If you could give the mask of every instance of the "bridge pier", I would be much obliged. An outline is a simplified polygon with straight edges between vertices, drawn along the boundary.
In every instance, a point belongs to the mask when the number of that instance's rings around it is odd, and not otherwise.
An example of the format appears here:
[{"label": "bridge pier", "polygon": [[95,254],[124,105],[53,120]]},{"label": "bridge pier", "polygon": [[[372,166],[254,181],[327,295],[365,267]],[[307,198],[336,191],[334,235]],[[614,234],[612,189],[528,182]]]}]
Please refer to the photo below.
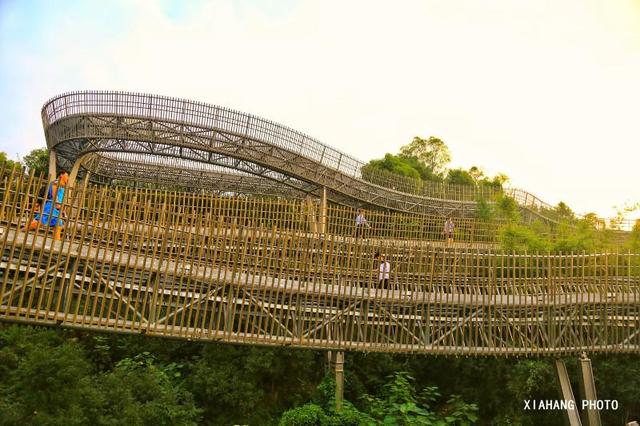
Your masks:
[{"label": "bridge pier", "polygon": [[[86,154],[78,157],[74,163],[70,172],[68,183],[68,187],[73,187],[75,184],[81,167],[84,165],[94,157],[92,154]],[[85,173],[84,182],[88,182],[89,176],[90,178],[90,173],[89,169],[85,167]]]},{"label": "bridge pier", "polygon": [[327,354],[330,368],[335,372],[335,397],[336,411],[338,412],[342,410],[344,398],[344,351],[329,351]]},{"label": "bridge pier", "polygon": [[83,180],[83,184],[82,182],[83,188],[87,189],[86,188],[90,180],[91,174],[92,173],[88,170],[86,170],[85,173]]},{"label": "bridge pier", "polygon": [[[583,353],[579,361],[580,378],[579,382],[580,384],[580,391],[582,400],[591,401],[597,401],[595,384],[591,362],[585,353]],[[586,410],[583,410],[582,415],[583,423],[589,426],[602,426],[599,410],[595,409],[592,405],[588,405]]]},{"label": "bridge pier", "polygon": [[597,401],[596,389],[591,362],[584,352],[579,359],[579,366],[580,374],[579,379],[580,400],[576,401],[573,392],[567,371],[564,361],[558,359],[555,361],[562,398],[565,401],[572,401],[573,409],[567,409],[565,412],[565,422],[571,426],[602,426],[599,410],[591,405],[587,405],[587,408],[581,411],[581,417],[579,407],[582,408],[582,401]]},{"label": "bridge pier", "polygon": [[568,373],[564,361],[556,358],[555,363],[560,389],[559,389],[563,400],[568,402],[572,400],[573,409],[569,408],[564,411],[565,419],[565,423],[571,426],[582,426],[582,424],[576,402],[571,385]]},{"label": "bridge pier", "polygon": [[341,351],[336,352],[335,366],[336,386],[335,391],[336,407],[336,411],[339,412],[342,410],[344,395],[344,353],[345,352]]}]

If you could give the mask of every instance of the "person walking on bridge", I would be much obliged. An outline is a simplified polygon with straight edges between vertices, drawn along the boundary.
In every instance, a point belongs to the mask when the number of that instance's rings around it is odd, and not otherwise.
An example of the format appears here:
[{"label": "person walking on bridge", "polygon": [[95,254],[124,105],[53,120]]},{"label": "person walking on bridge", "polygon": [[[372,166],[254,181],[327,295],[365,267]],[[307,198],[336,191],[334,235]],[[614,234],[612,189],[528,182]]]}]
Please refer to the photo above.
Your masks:
[{"label": "person walking on bridge", "polygon": [[357,211],[357,215],[355,219],[355,237],[358,238],[363,238],[365,233],[365,226],[368,230],[370,227],[364,215],[364,213],[362,209],[358,209]]},{"label": "person walking on bridge", "polygon": [[34,218],[28,226],[28,230],[32,230],[37,229],[40,225],[51,226],[54,230],[54,240],[60,240],[62,228],[64,224],[62,220],[62,205],[65,193],[65,189],[69,176],[66,170],[61,170],[58,175],[58,178],[49,184],[45,200],[40,212],[36,213]]},{"label": "person walking on bridge", "polygon": [[446,237],[447,239],[447,245],[449,245],[453,243],[455,225],[453,221],[451,216],[450,215],[444,224],[444,228],[443,233]]},{"label": "person walking on bridge", "polygon": [[385,260],[385,256],[379,253],[375,253],[374,258],[380,261],[379,268],[379,287],[386,289],[388,288],[390,272],[390,263]]}]

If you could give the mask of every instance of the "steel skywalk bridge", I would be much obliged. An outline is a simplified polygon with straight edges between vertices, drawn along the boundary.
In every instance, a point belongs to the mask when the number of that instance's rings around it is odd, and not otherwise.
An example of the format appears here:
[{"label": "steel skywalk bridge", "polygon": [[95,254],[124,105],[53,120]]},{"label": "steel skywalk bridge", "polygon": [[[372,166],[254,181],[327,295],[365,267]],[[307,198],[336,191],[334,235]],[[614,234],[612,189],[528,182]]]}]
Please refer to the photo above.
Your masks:
[{"label": "steel skywalk bridge", "polygon": [[[66,215],[62,240],[54,240],[49,228],[25,233],[39,188],[48,183],[16,170],[0,172],[0,321],[5,321],[187,339],[257,345],[284,345],[333,351],[340,394],[343,354],[344,350],[474,356],[563,356],[590,353],[640,353],[640,253],[513,254],[493,251],[496,227],[470,219],[479,196],[491,201],[498,193],[489,189],[423,184],[366,169],[364,164],[303,134],[267,120],[220,107],[158,96],[115,92],[77,92],[54,97],[43,107],[42,118],[50,154],[50,172],[60,165],[72,171],[63,206]],[[442,226],[441,216],[455,214],[461,238],[450,248],[432,240]],[[378,210],[367,213],[379,219],[364,239],[353,236],[354,208],[362,206]],[[539,217],[548,206],[525,191],[510,191],[524,212]],[[380,283],[374,253],[383,253],[392,265],[389,288]],[[564,399],[574,399],[564,364],[556,361]],[[587,358],[581,361],[587,392],[595,397],[595,388]],[[229,198],[228,193],[255,193],[281,196],[285,199]],[[103,185],[119,182],[149,184],[160,190]],[[581,424],[576,410],[567,413],[571,425]],[[589,411],[589,424],[597,424],[597,412]],[[306,194],[323,200],[317,207],[310,197],[300,201]],[[328,207],[327,200],[346,207]]]}]

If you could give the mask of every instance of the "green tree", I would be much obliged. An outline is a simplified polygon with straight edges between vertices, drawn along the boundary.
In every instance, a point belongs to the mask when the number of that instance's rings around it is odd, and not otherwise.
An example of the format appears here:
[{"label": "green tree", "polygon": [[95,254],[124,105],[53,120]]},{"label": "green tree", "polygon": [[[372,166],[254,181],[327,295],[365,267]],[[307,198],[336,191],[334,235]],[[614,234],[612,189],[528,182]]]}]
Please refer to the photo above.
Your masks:
[{"label": "green tree", "polygon": [[0,357],[2,368],[0,372],[0,418],[3,424],[12,425],[28,424],[41,425],[81,425],[91,423],[83,403],[93,391],[90,378],[91,366],[85,358],[82,349],[77,343],[63,339],[52,330],[43,331],[24,327],[12,327],[0,334]]},{"label": "green tree", "polygon": [[416,179],[420,179],[420,173],[405,159],[399,156],[387,153],[383,159],[375,159],[370,161],[366,167],[375,170],[385,170],[395,174]]},{"label": "green tree", "polygon": [[531,426],[541,424],[549,425],[562,424],[562,418],[558,416],[556,412],[542,411],[526,412],[522,410],[523,401],[535,399],[539,400],[557,398],[557,381],[552,363],[548,360],[518,360],[513,365],[508,375],[504,378],[506,383],[502,387],[510,400],[503,408],[496,423],[507,425],[515,424]]},{"label": "green tree", "polygon": [[[336,413],[333,408],[334,400],[326,395],[316,403],[310,404],[285,412],[280,421],[280,426],[288,426],[379,425],[452,425],[467,426],[475,423],[478,418],[477,412],[479,408],[474,404],[468,404],[460,397],[455,395],[438,404],[442,398],[436,386],[425,387],[420,393],[416,392],[413,376],[406,372],[397,372],[388,378],[380,396],[363,395],[364,410],[359,410],[346,400],[342,412]],[[331,380],[326,380],[318,387],[324,389],[321,393],[326,394],[333,391]]]},{"label": "green tree", "polygon": [[513,223],[508,223],[500,229],[498,239],[503,250],[507,251],[524,252],[526,251],[544,253],[551,249],[549,241],[545,238],[537,233],[530,227],[521,224]]},{"label": "green tree", "polygon": [[561,201],[558,204],[554,209],[556,213],[560,218],[572,219],[576,218],[574,213],[569,207],[567,204]]},{"label": "green tree", "polygon": [[511,223],[518,223],[521,219],[521,217],[518,205],[514,198],[504,195],[500,195],[497,199],[495,205],[495,211],[498,217]]},{"label": "green tree", "polygon": [[272,348],[238,347],[227,345],[205,345],[198,359],[192,364],[187,382],[188,389],[192,392],[199,406],[204,407],[204,419],[211,424],[263,424],[268,419],[276,418],[286,408],[303,404],[309,400],[322,376],[313,374],[322,371],[320,354],[312,351],[280,349]]},{"label": "green tree", "polygon": [[491,182],[494,186],[498,186],[501,187],[508,182],[509,182],[510,179],[506,174],[502,173],[498,173],[493,179]]},{"label": "green tree", "polygon": [[427,181],[441,181],[440,177],[433,173],[433,171],[413,157],[404,157],[399,155],[395,155],[387,153],[384,158],[371,160],[368,164],[363,167],[363,175],[365,178],[376,170],[384,170],[399,175],[408,177],[414,179],[419,179]]},{"label": "green tree", "polygon": [[494,217],[494,212],[492,206],[484,198],[480,198],[476,201],[475,218],[485,221],[491,221]]},{"label": "green tree", "polygon": [[10,169],[17,165],[21,165],[19,161],[14,161],[9,159],[6,153],[0,151],[0,168],[5,167]]},{"label": "green tree", "polygon": [[593,353],[592,361],[596,384],[597,394],[600,399],[618,400],[621,408],[617,410],[601,410],[602,424],[607,425],[626,424],[633,420],[640,420],[640,366],[636,355],[625,355],[619,354],[615,356],[608,354],[597,355]]},{"label": "green tree", "polygon": [[609,227],[613,229],[621,229],[624,222],[627,221],[628,215],[633,212],[640,210],[640,202],[635,203],[631,203],[627,202],[623,207],[616,207],[616,216],[610,219]]},{"label": "green tree", "polygon": [[475,166],[472,166],[469,170],[468,172],[475,182],[479,182],[485,179],[484,171],[479,167]]},{"label": "green tree", "polygon": [[94,380],[94,384],[100,393],[96,394],[91,402],[94,407],[95,417],[94,422],[98,424],[175,425],[196,425],[201,411],[196,406],[191,394],[183,388],[181,378],[181,374],[175,364],[170,364],[164,367],[156,364],[153,356],[149,353],[144,353],[132,358],[126,358],[118,362],[113,370],[99,376]]},{"label": "green tree", "polygon": [[113,369],[102,373],[96,373],[85,348],[78,338],[59,330],[14,326],[0,330],[0,425],[84,425],[88,424],[107,425],[149,425],[196,424],[200,411],[195,405],[190,395],[182,386],[183,381],[178,366],[173,363],[163,366],[155,363],[153,357],[148,353],[119,361]]},{"label": "green tree", "polygon": [[29,170],[29,172],[33,171],[37,175],[45,175],[48,173],[49,161],[49,152],[46,147],[42,148],[35,149],[29,152],[22,160]]},{"label": "green tree", "polygon": [[634,225],[631,231],[628,246],[629,244],[629,249],[635,252],[640,252],[640,219],[636,220]]},{"label": "green tree", "polygon": [[576,222],[565,219],[555,228],[555,240],[553,246],[553,251],[566,253],[573,252],[582,252],[580,251],[592,252],[603,245],[598,239],[598,235],[596,230],[588,221],[582,220]]},{"label": "green tree", "polygon": [[300,407],[294,408],[285,412],[282,416],[279,423],[280,426],[323,426],[328,424],[328,416],[320,406],[312,403],[308,403]]},{"label": "green tree", "polygon": [[380,397],[364,395],[363,399],[367,407],[365,413],[375,419],[377,424],[392,425],[411,425],[425,424],[458,425],[463,426],[473,424],[477,419],[478,407],[474,404],[467,404],[459,396],[453,395],[444,402],[438,405],[441,395],[437,387],[433,386],[427,386],[417,393],[414,384],[415,380],[408,372],[397,372],[388,378],[388,383],[384,385],[382,393]]},{"label": "green tree", "polygon": [[476,166],[472,166],[468,171],[468,174],[472,177],[476,184],[480,185],[496,187],[501,188],[505,183],[509,181],[509,177],[503,173],[499,173],[492,178],[486,175],[482,169]]},{"label": "green tree", "polygon": [[452,184],[467,185],[474,186],[476,183],[476,181],[470,172],[466,171],[461,168],[456,169],[449,169],[447,177],[447,182]]},{"label": "green tree", "polygon": [[447,166],[451,160],[451,156],[447,145],[439,138],[431,136],[426,140],[417,136],[410,143],[401,147],[400,154],[402,157],[409,158],[414,157],[420,162],[425,165],[437,175],[442,175],[446,170]]},{"label": "green tree", "polygon": [[582,219],[585,223],[586,223],[591,227],[595,229],[604,229],[606,222],[602,219],[598,217],[596,213],[591,212],[586,214],[585,214]]},{"label": "green tree", "polygon": [[480,168],[476,166],[472,166],[468,171],[462,168],[450,169],[447,174],[447,183],[466,185],[479,185],[483,186],[501,188],[509,179],[507,175],[500,173],[492,178],[484,174],[484,171]]}]

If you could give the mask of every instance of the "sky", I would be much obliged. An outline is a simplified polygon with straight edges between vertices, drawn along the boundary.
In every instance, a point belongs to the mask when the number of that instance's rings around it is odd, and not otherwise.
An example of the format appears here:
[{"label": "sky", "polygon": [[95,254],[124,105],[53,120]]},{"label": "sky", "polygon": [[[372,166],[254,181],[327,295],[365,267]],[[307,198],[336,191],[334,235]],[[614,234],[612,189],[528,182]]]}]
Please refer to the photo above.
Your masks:
[{"label": "sky", "polygon": [[577,212],[613,216],[615,208],[640,201],[640,0],[486,0],[355,1],[257,0],[110,0],[0,0],[0,149],[14,159],[44,145],[40,107],[52,96],[74,90],[122,90],[180,97],[233,108],[267,118],[304,132],[363,161],[396,152],[415,136],[442,138],[452,153],[452,167],[481,166],[488,174],[507,173],[513,186],[523,188],[551,204],[564,201]]}]

